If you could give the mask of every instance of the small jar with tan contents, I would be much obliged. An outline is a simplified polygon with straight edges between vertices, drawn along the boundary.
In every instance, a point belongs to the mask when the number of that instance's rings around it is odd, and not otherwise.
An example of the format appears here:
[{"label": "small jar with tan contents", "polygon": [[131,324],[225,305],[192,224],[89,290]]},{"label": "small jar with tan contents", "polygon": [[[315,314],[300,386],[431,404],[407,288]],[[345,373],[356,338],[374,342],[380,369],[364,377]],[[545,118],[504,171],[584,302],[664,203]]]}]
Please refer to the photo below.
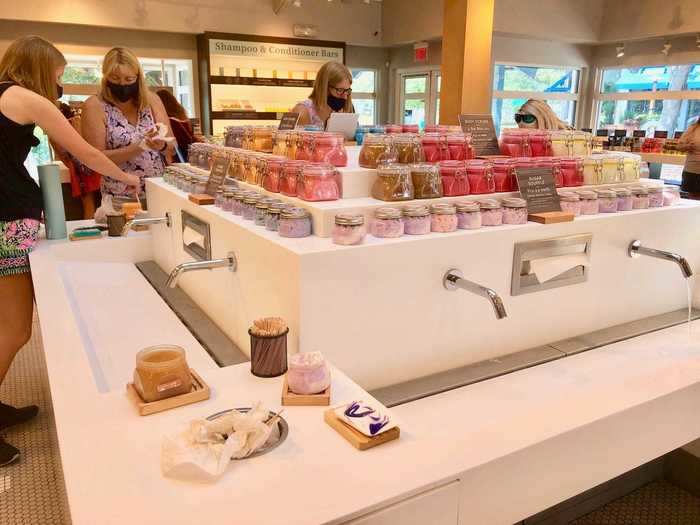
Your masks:
[{"label": "small jar with tan contents", "polygon": [[160,345],[143,349],[136,355],[136,368],[134,374],[134,387],[144,401],[148,403],[191,392],[192,387],[192,377],[185,356],[185,351],[181,347],[173,345]]}]

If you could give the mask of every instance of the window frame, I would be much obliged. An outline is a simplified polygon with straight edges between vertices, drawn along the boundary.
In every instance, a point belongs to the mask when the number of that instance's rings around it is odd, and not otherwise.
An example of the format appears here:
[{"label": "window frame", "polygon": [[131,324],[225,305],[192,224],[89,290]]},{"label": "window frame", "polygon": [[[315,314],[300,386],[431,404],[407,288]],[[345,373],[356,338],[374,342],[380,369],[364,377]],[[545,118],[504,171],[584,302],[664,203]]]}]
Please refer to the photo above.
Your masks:
[{"label": "window frame", "polygon": [[371,100],[374,105],[374,117],[372,125],[377,125],[379,119],[380,103],[377,95],[379,80],[379,73],[378,69],[370,67],[363,67],[359,66],[350,68],[351,74],[358,72],[369,71],[374,74],[374,92],[352,92],[352,97],[353,101],[360,100]]}]

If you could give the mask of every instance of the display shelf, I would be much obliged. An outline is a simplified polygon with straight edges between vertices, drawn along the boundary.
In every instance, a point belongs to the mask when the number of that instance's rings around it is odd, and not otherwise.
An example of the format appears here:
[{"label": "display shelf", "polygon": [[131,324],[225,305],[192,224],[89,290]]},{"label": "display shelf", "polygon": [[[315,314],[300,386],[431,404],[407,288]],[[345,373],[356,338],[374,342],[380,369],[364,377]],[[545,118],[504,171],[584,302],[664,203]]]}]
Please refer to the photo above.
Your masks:
[{"label": "display shelf", "polygon": [[648,153],[639,153],[642,160],[648,163],[668,164],[681,166],[685,165],[686,155],[672,154]]},{"label": "display shelf", "polygon": [[314,80],[292,79],[268,78],[224,76],[211,76],[210,81],[211,85],[244,85],[261,86],[284,87],[313,87]]},{"label": "display shelf", "polygon": [[282,113],[274,112],[241,111],[212,111],[211,115],[213,120],[280,120]]}]

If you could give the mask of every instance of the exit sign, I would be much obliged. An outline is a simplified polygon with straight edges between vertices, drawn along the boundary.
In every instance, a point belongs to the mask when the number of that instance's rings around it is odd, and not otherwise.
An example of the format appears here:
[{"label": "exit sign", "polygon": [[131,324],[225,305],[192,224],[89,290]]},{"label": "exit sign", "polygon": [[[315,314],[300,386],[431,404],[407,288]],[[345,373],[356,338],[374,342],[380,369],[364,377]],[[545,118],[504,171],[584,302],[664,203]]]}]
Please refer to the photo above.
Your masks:
[{"label": "exit sign", "polygon": [[419,63],[423,63],[427,62],[428,58],[428,51],[429,43],[425,42],[414,43],[414,62]]}]

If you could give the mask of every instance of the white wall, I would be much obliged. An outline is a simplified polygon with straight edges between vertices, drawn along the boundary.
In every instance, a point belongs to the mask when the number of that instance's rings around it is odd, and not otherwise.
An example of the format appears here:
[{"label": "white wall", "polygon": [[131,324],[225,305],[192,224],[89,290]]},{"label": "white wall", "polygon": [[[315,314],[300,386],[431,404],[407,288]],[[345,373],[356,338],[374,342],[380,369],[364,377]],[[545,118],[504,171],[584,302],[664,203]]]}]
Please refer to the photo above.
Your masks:
[{"label": "white wall", "polygon": [[672,45],[671,51],[667,57],[660,52],[665,41],[664,37],[642,41],[625,42],[625,56],[618,59],[616,55],[616,44],[610,44],[593,47],[592,64],[597,67],[630,67],[646,65],[655,65],[700,63],[700,50],[697,46],[695,36],[670,38],[669,41]]},{"label": "white wall", "polygon": [[600,37],[600,42],[609,42],[694,33],[700,31],[700,3],[696,0],[636,0],[628,1],[606,2],[605,11],[605,16],[602,23]]}]

